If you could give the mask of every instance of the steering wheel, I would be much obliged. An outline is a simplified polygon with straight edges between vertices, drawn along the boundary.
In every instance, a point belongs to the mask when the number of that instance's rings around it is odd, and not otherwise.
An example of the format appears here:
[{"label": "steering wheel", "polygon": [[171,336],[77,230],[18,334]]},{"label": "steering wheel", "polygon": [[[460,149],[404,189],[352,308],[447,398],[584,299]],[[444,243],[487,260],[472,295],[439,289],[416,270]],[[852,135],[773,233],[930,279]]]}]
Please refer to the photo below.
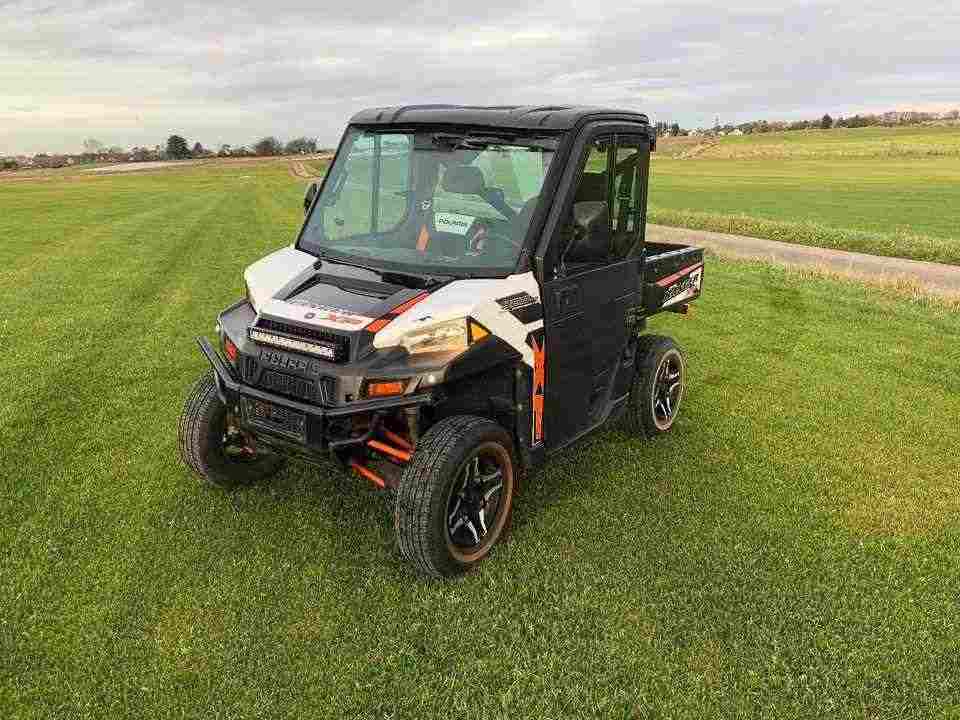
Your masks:
[{"label": "steering wheel", "polygon": [[485,224],[481,224],[467,236],[466,249],[468,253],[478,255],[495,254],[496,248],[511,247],[515,250],[520,250],[523,245],[522,241],[517,241],[510,235],[496,228],[492,228]]}]

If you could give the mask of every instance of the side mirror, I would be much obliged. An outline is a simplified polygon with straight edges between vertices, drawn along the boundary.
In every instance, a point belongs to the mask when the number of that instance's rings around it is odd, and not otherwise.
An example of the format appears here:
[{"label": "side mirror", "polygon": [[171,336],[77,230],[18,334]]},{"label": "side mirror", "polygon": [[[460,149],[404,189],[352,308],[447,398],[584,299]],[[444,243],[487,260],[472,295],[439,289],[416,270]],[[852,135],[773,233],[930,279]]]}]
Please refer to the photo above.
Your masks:
[{"label": "side mirror", "polygon": [[304,212],[305,216],[307,214],[319,190],[319,185],[315,182],[311,182],[306,189],[303,202]]}]

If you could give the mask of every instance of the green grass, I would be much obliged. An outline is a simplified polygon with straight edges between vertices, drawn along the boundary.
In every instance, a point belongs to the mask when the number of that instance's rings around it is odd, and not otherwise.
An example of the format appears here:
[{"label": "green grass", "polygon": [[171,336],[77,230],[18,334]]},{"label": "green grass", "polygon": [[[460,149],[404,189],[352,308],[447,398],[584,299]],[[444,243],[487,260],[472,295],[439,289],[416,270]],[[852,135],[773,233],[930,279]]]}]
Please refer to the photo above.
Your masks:
[{"label": "green grass", "polygon": [[650,185],[651,221],[721,231],[730,231],[784,241],[862,251],[875,254],[960,264],[960,157],[925,158],[711,159],[654,159]]},{"label": "green grass", "polygon": [[290,239],[299,222],[303,182],[291,178],[285,165],[205,166],[182,171],[0,186],[0,340],[4,349],[0,370],[0,716],[5,717],[491,717],[957,717],[960,712],[960,510],[958,314],[872,289],[761,266],[709,260],[705,295],[688,318],[657,318],[652,329],[675,335],[689,351],[690,390],[674,434],[649,443],[613,430],[557,458],[527,484],[518,503],[512,540],[475,574],[455,583],[427,584],[412,578],[395,551],[391,516],[380,497],[338,470],[294,466],[271,485],[228,494],[200,487],[176,461],[176,422],[187,386],[205,369],[192,337],[211,331],[216,312],[240,294],[242,266]]}]

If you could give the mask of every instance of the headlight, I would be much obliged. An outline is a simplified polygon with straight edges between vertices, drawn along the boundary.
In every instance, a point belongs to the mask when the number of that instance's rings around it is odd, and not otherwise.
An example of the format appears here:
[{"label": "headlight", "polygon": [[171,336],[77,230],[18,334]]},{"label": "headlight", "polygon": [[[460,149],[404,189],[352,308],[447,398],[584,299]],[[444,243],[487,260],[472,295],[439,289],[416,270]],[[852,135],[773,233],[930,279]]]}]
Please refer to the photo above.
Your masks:
[{"label": "headlight", "polygon": [[456,319],[434,324],[424,328],[410,331],[400,339],[400,344],[409,354],[430,353],[453,353],[458,354],[464,351],[472,344],[491,335],[487,329],[471,318],[458,318]]},{"label": "headlight", "polygon": [[401,338],[400,345],[412,355],[421,353],[462,352],[468,348],[467,322],[465,318],[456,319],[439,323],[423,328],[410,331]]}]

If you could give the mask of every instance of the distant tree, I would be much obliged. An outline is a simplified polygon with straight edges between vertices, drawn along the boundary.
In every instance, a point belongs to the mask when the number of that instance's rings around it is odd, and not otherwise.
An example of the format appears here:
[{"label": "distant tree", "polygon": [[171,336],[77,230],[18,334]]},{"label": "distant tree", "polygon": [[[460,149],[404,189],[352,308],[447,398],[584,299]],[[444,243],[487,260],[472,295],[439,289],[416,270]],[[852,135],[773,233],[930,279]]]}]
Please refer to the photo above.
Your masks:
[{"label": "distant tree", "polygon": [[138,146],[131,149],[130,158],[133,162],[143,162],[155,159],[156,156],[154,152],[147,148]]},{"label": "distant tree", "polygon": [[15,158],[3,158],[0,162],[0,170],[14,170],[18,169],[18,164]]},{"label": "distant tree", "polygon": [[86,153],[97,154],[102,151],[104,147],[104,143],[94,138],[88,138],[83,141],[82,145]]},{"label": "distant tree", "polygon": [[207,152],[198,140],[194,145],[191,152],[194,157],[202,157]]},{"label": "distant tree", "polygon": [[945,118],[951,120],[955,120],[960,119],[960,110],[955,109],[945,113]]},{"label": "distant tree", "polygon": [[674,137],[679,136],[681,131],[678,123],[674,122],[670,127],[670,135]]},{"label": "distant tree", "polygon": [[833,126],[833,121],[832,117],[828,114],[823,114],[825,115],[821,118],[820,125],[820,129],[831,129]]},{"label": "distant tree", "polygon": [[231,144],[221,144],[221,145],[217,154],[221,157],[231,156]]},{"label": "distant tree", "polygon": [[284,150],[285,154],[308,154],[315,153],[317,149],[317,144],[315,139],[305,137],[301,137],[292,140],[287,143]]},{"label": "distant tree", "polygon": [[171,135],[168,139],[166,145],[166,156],[170,159],[185,159],[191,157],[190,150],[186,140],[182,137],[178,135]]},{"label": "distant tree", "polygon": [[261,138],[254,146],[254,152],[259,156],[272,156],[282,154],[283,150],[283,146],[277,138],[272,136]]}]

